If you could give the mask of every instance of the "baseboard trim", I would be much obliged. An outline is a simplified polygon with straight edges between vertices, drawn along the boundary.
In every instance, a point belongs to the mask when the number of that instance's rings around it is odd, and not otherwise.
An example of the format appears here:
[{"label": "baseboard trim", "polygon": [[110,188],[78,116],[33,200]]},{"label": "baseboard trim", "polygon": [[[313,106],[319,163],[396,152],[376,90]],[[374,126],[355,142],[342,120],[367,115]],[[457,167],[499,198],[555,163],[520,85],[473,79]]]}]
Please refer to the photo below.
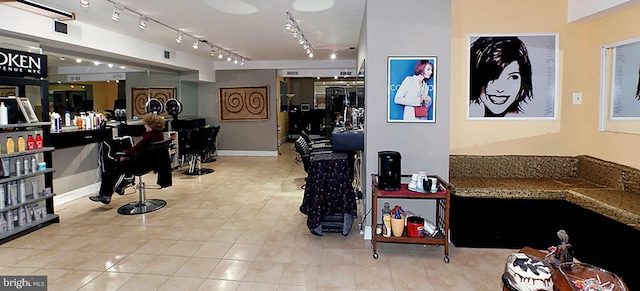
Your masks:
[{"label": "baseboard trim", "polygon": [[58,206],[71,201],[93,194],[98,193],[100,188],[101,183],[96,183],[77,189],[54,196],[54,206]]},{"label": "baseboard trim", "polygon": [[262,157],[271,156],[278,156],[278,152],[276,151],[242,151],[222,150],[217,150],[218,157],[219,156],[259,156],[257,157],[264,156]]}]

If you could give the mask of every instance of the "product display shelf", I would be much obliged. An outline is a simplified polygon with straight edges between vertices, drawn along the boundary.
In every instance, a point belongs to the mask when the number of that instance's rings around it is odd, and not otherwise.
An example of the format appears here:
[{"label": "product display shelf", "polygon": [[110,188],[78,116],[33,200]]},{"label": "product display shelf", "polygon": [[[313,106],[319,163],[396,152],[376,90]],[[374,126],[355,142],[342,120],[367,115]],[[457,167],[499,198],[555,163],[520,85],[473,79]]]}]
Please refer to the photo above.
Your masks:
[{"label": "product display shelf", "polygon": [[[434,237],[415,238],[406,236],[406,229],[401,237],[396,237],[392,235],[388,238],[378,234],[374,231],[372,236],[373,252],[373,258],[378,259],[377,246],[377,242],[422,244],[429,245],[444,245],[444,262],[449,264],[449,224],[450,202],[450,184],[438,176],[427,176],[438,179],[438,184],[442,186],[444,190],[434,193],[424,193],[414,192],[406,190],[406,184],[402,185],[402,189],[398,191],[386,191],[378,189],[377,174],[372,174],[372,218],[373,230],[375,230],[378,222],[378,199],[382,198],[411,199],[429,199],[436,200],[436,225],[438,232]],[[400,175],[405,178],[411,177],[411,175]]]},{"label": "product display shelf", "polygon": [[[54,192],[46,195],[41,194],[36,198],[33,193],[26,192],[27,200],[22,202],[11,205],[6,205],[0,210],[0,214],[6,217],[9,210],[14,212],[23,207],[28,211],[35,209],[35,206],[39,206],[42,214],[38,220],[32,211],[28,213],[32,218],[32,220],[23,225],[14,224],[14,228],[0,233],[0,244],[4,243],[31,232],[52,223],[59,222],[59,216],[53,213],[53,202]],[[20,175],[16,175],[14,161],[21,158],[36,155],[39,162],[46,162],[49,166],[51,163],[51,155],[55,148],[49,146],[33,150],[28,150],[20,152],[6,153],[6,146],[2,143],[2,154],[0,154],[0,159],[6,159],[10,160],[11,173],[10,177],[0,178],[0,185],[5,187],[5,204],[8,199],[9,191],[7,186],[9,182],[18,181],[22,179],[38,179],[42,176],[45,183],[40,189],[51,187],[51,183],[53,168],[48,168],[38,171],[31,171]],[[35,123],[20,123],[16,124],[0,125],[0,141],[5,141],[7,137],[12,136],[17,144],[17,140],[15,136],[26,131],[36,132],[42,135],[46,139],[48,131],[44,131],[51,124],[47,122],[39,122]]]},{"label": "product display shelf", "polygon": [[46,214],[45,217],[38,220],[35,220],[23,226],[15,226],[12,230],[5,232],[0,235],[0,243],[4,243],[12,239],[29,233],[36,230],[41,227],[51,223],[55,223],[59,222],[59,216],[56,214]]},{"label": "product display shelf", "polygon": [[45,126],[49,126],[52,125],[48,122],[36,122],[32,123],[17,123],[5,125],[0,125],[0,129],[5,129],[24,128],[33,128]]}]

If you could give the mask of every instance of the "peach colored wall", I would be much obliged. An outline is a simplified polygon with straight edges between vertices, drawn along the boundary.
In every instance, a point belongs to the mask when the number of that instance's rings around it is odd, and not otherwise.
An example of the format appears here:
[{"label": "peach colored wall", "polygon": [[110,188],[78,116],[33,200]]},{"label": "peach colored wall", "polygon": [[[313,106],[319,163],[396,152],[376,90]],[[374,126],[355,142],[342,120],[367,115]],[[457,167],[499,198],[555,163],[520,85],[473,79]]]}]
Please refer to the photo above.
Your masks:
[{"label": "peach colored wall", "polygon": [[[584,50],[586,34],[586,24],[580,23],[568,24],[566,20],[567,14],[567,0],[539,0],[535,1],[513,0],[478,0],[474,1],[452,1],[452,40],[451,131],[450,137],[451,154],[470,154],[493,155],[511,154],[522,155],[576,155],[584,152],[580,140],[584,124],[583,120],[587,109],[597,115],[597,95],[592,94],[585,85],[593,85],[584,81],[586,76],[584,68],[597,66],[597,60],[588,67],[584,61]],[[516,121],[494,120],[482,121],[466,119],[468,71],[468,34],[517,34],[520,33],[559,33],[559,53],[558,116],[558,120]],[[583,105],[572,105],[571,94],[577,91],[584,92]],[[597,130],[597,123],[592,127]]]},{"label": "peach colored wall", "polygon": [[[567,23],[567,0],[539,0],[535,1],[513,0],[476,0],[472,1],[452,1],[452,53],[451,124],[451,154],[470,154],[493,155],[511,154],[522,155],[576,155],[585,154],[640,169],[640,157],[635,149],[640,143],[640,135],[600,132],[598,127],[599,111],[600,47],[604,44],[640,36],[640,6],[588,22]],[[468,71],[467,65],[468,34],[494,33],[548,33],[559,33],[560,52],[559,57],[559,118],[554,121],[466,121]],[[572,92],[583,92],[583,105],[572,105]]]},{"label": "peach colored wall", "polygon": [[[599,91],[599,81],[600,76],[599,65],[595,62],[600,60],[600,47],[605,44],[640,37],[640,7],[634,7],[615,14],[585,23],[587,32],[584,51],[586,60],[594,60],[593,63],[585,64],[583,68],[584,74],[583,80],[594,80],[590,82],[583,82],[585,90],[595,101],[598,97]],[[596,104],[589,106],[589,114],[585,114],[584,118],[583,135],[584,153],[592,156],[637,168],[640,168],[640,157],[637,148],[640,144],[640,135],[598,131],[598,108]]]}]

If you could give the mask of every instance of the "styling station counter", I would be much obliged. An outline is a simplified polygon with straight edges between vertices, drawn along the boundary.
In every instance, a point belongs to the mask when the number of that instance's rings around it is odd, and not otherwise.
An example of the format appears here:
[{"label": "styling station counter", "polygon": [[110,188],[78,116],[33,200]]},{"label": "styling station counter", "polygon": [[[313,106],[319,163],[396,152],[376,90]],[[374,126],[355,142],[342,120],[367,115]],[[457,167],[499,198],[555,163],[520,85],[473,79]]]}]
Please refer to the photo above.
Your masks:
[{"label": "styling station counter", "polygon": [[112,129],[108,127],[107,128],[91,130],[79,130],[76,126],[70,127],[63,127],[61,132],[50,133],[51,146],[57,149],[52,156],[53,162],[57,165],[56,170],[53,174],[57,194],[54,200],[56,205],[68,202],[97,192],[101,182],[99,174],[99,150],[101,141],[112,139]]}]

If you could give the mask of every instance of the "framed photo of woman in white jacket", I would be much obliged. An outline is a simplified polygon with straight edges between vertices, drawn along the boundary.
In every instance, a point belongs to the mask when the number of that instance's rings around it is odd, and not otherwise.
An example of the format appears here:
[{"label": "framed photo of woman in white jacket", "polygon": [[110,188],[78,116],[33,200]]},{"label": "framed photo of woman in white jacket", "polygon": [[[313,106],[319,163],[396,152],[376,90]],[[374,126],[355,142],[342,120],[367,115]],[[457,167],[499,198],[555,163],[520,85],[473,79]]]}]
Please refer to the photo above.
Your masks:
[{"label": "framed photo of woman in white jacket", "polygon": [[427,56],[423,57],[388,57],[388,107],[387,122],[435,122],[436,104],[436,79],[437,57],[433,56]]}]

